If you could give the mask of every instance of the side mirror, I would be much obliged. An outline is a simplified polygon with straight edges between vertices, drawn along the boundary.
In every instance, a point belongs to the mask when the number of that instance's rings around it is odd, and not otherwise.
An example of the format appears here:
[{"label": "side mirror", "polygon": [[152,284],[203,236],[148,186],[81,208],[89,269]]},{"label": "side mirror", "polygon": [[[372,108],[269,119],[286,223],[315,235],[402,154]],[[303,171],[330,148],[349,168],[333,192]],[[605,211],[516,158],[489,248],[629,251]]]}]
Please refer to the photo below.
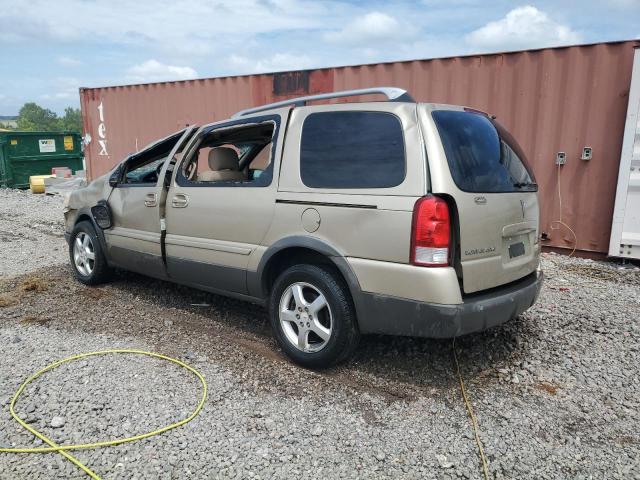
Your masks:
[{"label": "side mirror", "polygon": [[122,166],[118,166],[114,171],[110,177],[108,182],[111,187],[115,187],[118,185],[120,178],[122,170]]},{"label": "side mirror", "polygon": [[107,229],[111,228],[112,224],[112,216],[111,211],[109,206],[105,200],[100,200],[97,204],[91,208],[91,212],[94,219],[97,225],[102,229]]}]

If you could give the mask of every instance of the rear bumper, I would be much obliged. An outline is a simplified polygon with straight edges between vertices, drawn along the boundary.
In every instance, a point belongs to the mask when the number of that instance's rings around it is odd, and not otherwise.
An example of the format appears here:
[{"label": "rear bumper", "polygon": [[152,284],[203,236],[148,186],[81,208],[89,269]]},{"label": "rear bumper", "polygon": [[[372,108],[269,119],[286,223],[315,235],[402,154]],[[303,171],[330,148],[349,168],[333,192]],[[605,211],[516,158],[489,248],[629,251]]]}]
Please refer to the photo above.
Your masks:
[{"label": "rear bumper", "polygon": [[532,306],[538,297],[543,281],[543,271],[537,271],[518,281],[485,293],[471,295],[465,298],[462,304],[447,305],[421,302],[400,298],[363,292],[358,304],[359,323],[362,333],[370,333],[437,338],[450,338],[487,329],[511,320]]}]

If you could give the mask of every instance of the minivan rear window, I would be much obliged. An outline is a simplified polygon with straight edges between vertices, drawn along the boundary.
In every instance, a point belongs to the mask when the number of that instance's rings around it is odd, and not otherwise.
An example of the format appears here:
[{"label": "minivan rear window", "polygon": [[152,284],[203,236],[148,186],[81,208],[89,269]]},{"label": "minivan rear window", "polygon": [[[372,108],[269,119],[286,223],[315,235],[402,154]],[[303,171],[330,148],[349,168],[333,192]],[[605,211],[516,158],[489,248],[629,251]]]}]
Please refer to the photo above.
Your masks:
[{"label": "minivan rear window", "polygon": [[395,115],[384,112],[363,111],[313,112],[304,121],[301,137],[300,166],[301,179],[307,187],[316,188],[362,189],[367,188],[387,188],[396,186],[402,183],[405,177],[405,149],[402,127],[399,120]]},{"label": "minivan rear window", "polygon": [[521,149],[513,137],[498,123],[480,112],[439,110],[432,114],[439,132],[452,176],[458,188],[466,192],[491,193],[526,191],[537,191],[537,185]]}]

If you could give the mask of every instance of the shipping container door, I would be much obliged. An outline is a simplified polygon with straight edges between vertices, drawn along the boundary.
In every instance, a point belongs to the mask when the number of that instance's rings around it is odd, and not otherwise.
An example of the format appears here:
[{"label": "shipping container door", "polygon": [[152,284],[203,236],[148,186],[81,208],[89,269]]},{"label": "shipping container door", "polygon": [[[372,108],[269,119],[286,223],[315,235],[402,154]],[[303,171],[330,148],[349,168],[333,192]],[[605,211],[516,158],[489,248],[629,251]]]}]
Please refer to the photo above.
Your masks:
[{"label": "shipping container door", "polygon": [[636,49],[635,53],[628,107],[621,156],[609,250],[609,255],[617,257],[640,259],[640,49]]}]

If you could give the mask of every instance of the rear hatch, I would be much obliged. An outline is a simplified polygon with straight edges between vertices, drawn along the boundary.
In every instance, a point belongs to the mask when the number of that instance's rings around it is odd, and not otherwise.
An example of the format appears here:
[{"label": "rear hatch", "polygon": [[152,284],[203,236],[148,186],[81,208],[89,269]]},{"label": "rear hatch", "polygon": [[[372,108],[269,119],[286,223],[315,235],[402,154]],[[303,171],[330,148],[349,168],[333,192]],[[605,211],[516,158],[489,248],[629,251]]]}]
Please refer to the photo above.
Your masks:
[{"label": "rear hatch", "polygon": [[484,113],[461,109],[435,109],[431,114],[435,125],[431,137],[440,139],[443,148],[430,148],[429,163],[432,193],[448,196],[455,203],[459,227],[455,262],[465,293],[472,293],[506,284],[521,278],[536,270],[539,260],[539,244],[538,240],[539,216],[537,185],[521,149],[513,137],[496,121]]}]

